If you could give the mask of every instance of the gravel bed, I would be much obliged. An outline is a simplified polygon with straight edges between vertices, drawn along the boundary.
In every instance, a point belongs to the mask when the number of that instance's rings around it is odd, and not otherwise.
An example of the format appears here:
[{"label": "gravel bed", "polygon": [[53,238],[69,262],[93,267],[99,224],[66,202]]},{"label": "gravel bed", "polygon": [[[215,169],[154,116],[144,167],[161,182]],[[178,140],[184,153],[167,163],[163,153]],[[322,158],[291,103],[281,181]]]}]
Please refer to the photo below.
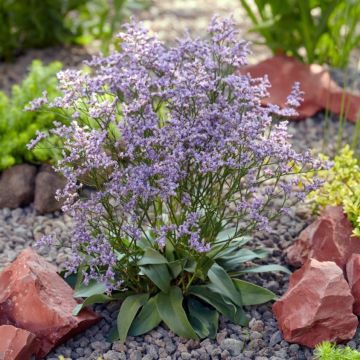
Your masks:
[{"label": "gravel bed", "polygon": [[[185,340],[176,336],[172,332],[161,326],[144,336],[133,338],[129,337],[125,344],[107,342],[107,337],[110,330],[115,324],[119,303],[95,306],[95,310],[104,318],[101,322],[57,348],[45,358],[49,360],[58,360],[58,355],[63,355],[66,359],[79,360],[107,360],[196,359],[291,360],[312,359],[312,350],[295,344],[290,344],[283,340],[271,310],[271,304],[249,307],[247,311],[251,319],[249,327],[241,327],[222,320],[216,339],[207,339],[200,342]],[[238,0],[177,0],[171,1],[153,0],[153,7],[148,11],[141,11],[136,16],[145,21],[145,25],[169,43],[182,34],[185,28],[189,28],[191,34],[202,36],[212,15],[216,13],[220,15],[233,15],[238,22],[245,39],[256,41],[256,35],[249,36],[245,34],[250,25],[242,9]],[[43,216],[38,215],[32,207],[12,210],[6,209],[0,210],[0,270],[12,261],[21,250],[31,245],[44,234],[57,231],[64,240],[69,239],[68,230],[71,226],[71,219],[60,213]],[[266,261],[286,265],[283,255],[283,249],[290,245],[299,233],[312,219],[304,204],[300,204],[297,208],[292,210],[289,216],[284,216],[275,224],[271,234],[256,233],[252,246],[261,245],[269,250],[270,254]],[[21,81],[32,59],[39,58],[46,63],[55,60],[63,61],[66,67],[78,66],[85,59],[89,57],[90,50],[74,47],[40,50],[32,50],[21,56],[12,64],[0,64],[0,89],[9,91],[11,84]],[[294,144],[299,149],[315,148],[320,151],[323,147],[323,138],[328,139],[328,151],[333,152],[338,126],[336,117],[325,120],[324,114],[318,114],[314,118],[290,124],[290,130],[294,137]],[[288,275],[278,273],[250,275],[248,279],[273,291],[280,296],[285,292],[288,281]],[[68,253],[65,249],[60,252],[53,250],[41,253],[44,257],[61,268]],[[249,62],[263,59],[271,53],[262,46],[252,46],[253,54]],[[353,125],[346,122],[344,138],[350,140],[353,132]],[[360,349],[360,330],[348,345]],[[343,77],[334,71],[334,75],[340,82]]]},{"label": "gravel bed", "polygon": [[[112,344],[107,341],[108,332],[115,324],[119,303],[112,304],[95,306],[95,310],[104,318],[101,322],[57,348],[45,358],[49,360],[57,360],[60,354],[71,360],[97,360],[101,355],[103,360],[131,359],[129,360],[154,359],[208,359],[277,360],[284,359],[291,360],[312,358],[312,350],[294,344],[290,344],[283,340],[271,310],[271,304],[249,307],[247,311],[251,319],[249,327],[241,327],[222,320],[216,339],[207,339],[200,342],[188,341],[175,336],[172,332],[161,326],[146,335],[128,339],[124,346],[118,342]],[[40,236],[56,230],[64,240],[69,239],[68,231],[71,226],[71,219],[60,213],[43,216],[39,216],[31,206],[26,208],[12,210],[6,209],[0,210],[0,269],[12,261],[22,249],[33,244]],[[271,234],[256,233],[252,246],[260,245],[267,248],[270,254],[266,261],[286,265],[282,251],[291,244],[301,230],[312,220],[311,215],[304,204],[300,204],[287,216],[283,216],[275,223]],[[289,127],[293,135],[293,143],[299,150],[309,147],[321,148],[321,140],[324,130],[324,115],[320,114],[314,118],[299,122],[292,122]],[[288,276],[281,273],[253,274],[248,279],[275,292],[279,297],[287,288]],[[68,253],[65,249],[60,252],[53,249],[41,253],[45,258],[61,267]],[[337,126],[336,119],[329,119],[329,137],[333,139]],[[360,348],[360,331],[348,345]],[[346,123],[344,135],[350,138],[354,124]]]}]

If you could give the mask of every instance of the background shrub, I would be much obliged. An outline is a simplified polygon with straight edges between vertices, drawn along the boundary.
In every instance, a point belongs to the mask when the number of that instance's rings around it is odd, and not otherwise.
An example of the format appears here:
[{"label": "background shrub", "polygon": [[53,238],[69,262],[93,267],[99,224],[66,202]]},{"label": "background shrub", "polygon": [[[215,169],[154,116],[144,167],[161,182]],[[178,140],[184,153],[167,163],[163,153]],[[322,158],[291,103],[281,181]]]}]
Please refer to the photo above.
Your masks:
[{"label": "background shrub", "polygon": [[325,183],[320,188],[315,191],[310,193],[308,197],[313,203],[315,206],[315,210],[323,209],[326,205],[339,206],[343,206],[349,220],[352,224],[354,228],[353,234],[360,237],[360,166],[359,159],[354,155],[354,151],[350,149],[350,145],[345,145],[345,146],[334,159],[333,165],[330,169],[320,171],[318,175]]},{"label": "background shrub", "polygon": [[23,110],[35,96],[41,96],[45,90],[51,99],[60,94],[57,88],[57,81],[56,74],[62,67],[61,63],[56,62],[44,67],[40,61],[33,61],[28,75],[20,85],[15,85],[12,87],[11,96],[7,96],[4,92],[0,92],[0,171],[15,164],[26,162],[35,163],[49,161],[52,157],[52,150],[39,148],[32,152],[28,150],[26,146],[35,135],[38,130],[42,131],[52,127],[55,116],[55,114],[49,112],[27,111]]},{"label": "background shrub", "polygon": [[30,48],[41,48],[53,45],[73,43],[78,44],[87,44],[94,39],[99,39],[102,43],[102,50],[107,49],[114,31],[118,29],[125,16],[129,14],[129,10],[142,6],[146,0],[27,0],[0,0],[0,58],[8,60],[18,53]]},{"label": "background shrub", "polygon": [[16,53],[28,48],[39,48],[69,42],[75,34],[71,30],[67,24],[67,19],[71,11],[77,9],[81,5],[85,4],[88,0],[70,0],[66,1],[60,0],[0,0],[0,58],[10,59]]},{"label": "background shrub", "polygon": [[342,68],[347,66],[351,51],[360,44],[360,35],[358,25],[360,18],[360,1],[354,0],[255,0],[256,8],[252,8],[252,2],[245,0],[240,0],[248,14],[253,24],[252,31],[259,33],[263,38],[266,44],[274,53],[281,52],[294,56],[307,63],[327,63],[333,66]]}]

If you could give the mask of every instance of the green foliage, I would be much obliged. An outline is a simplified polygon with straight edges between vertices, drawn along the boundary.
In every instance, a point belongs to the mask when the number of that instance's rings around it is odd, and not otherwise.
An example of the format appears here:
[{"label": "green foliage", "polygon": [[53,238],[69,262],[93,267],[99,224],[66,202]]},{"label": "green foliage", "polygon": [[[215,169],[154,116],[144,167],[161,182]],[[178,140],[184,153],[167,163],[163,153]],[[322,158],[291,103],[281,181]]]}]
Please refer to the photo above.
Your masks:
[{"label": "green foliage", "polygon": [[110,45],[116,45],[117,41],[114,41],[114,33],[120,30],[120,26],[129,16],[133,10],[142,9],[150,5],[150,0],[88,0],[80,7],[77,16],[71,19],[72,23],[71,25],[74,33],[80,33],[75,40],[79,45],[87,45],[97,39],[101,50],[105,55],[109,52]]},{"label": "green foliage", "polygon": [[[136,336],[144,334],[151,330],[163,322],[179,336],[196,339],[216,336],[220,314],[238,325],[247,325],[247,320],[242,306],[261,304],[276,299],[275,294],[268,290],[235,277],[248,272],[275,271],[289,272],[286,268],[279,266],[257,266],[251,267],[245,266],[249,261],[264,257],[265,252],[261,250],[250,251],[241,247],[251,239],[247,237],[237,239],[233,242],[224,244],[224,233],[218,237],[212,251],[206,257],[208,261],[190,262],[184,254],[169,252],[163,254],[148,245],[143,245],[144,255],[139,259],[135,260],[142,270],[141,276],[146,277],[152,286],[148,286],[149,291],[136,294],[129,292],[116,292],[111,295],[104,295],[105,289],[103,284],[92,281],[87,285],[83,285],[80,274],[75,291],[75,297],[87,299],[73,310],[76,316],[84,306],[113,300],[124,299],[118,317],[117,326],[111,339],[119,339],[124,342],[127,335]],[[180,277],[176,269],[177,264],[185,277]],[[204,281],[199,278],[200,274],[204,274]]]},{"label": "green foliage", "polygon": [[61,63],[56,62],[44,67],[40,61],[34,61],[31,66],[29,74],[20,85],[13,85],[10,98],[4,92],[0,92],[0,171],[15,164],[26,162],[34,163],[45,162],[52,159],[52,152],[48,149],[38,147],[35,151],[30,151],[25,147],[35,135],[37,130],[45,130],[51,128],[55,117],[54,113],[47,112],[37,112],[23,111],[29,102],[35,98],[41,96],[44,91],[47,91],[49,97],[53,98],[58,95],[56,74],[62,67]]},{"label": "green foliage", "polygon": [[45,47],[51,45],[68,42],[74,34],[70,30],[66,25],[66,20],[72,11],[76,9],[88,0],[44,0],[40,1],[34,0],[0,0],[0,58],[10,59],[17,51],[33,47]]},{"label": "green foliage", "polygon": [[315,360],[360,360],[360,352],[354,350],[349,347],[341,348],[343,347],[337,347],[333,344],[329,342],[324,342],[317,346],[314,352]]},{"label": "green foliage", "polygon": [[120,25],[132,9],[143,7],[149,2],[145,0],[42,0],[0,0],[0,59],[10,60],[16,54],[30,48],[42,48],[54,45],[71,43],[80,44],[88,44],[96,38],[100,41],[102,50],[106,52],[115,31],[119,30]]},{"label": "green foliage", "polygon": [[360,20],[360,2],[355,0],[255,0],[256,12],[252,6],[252,1],[240,0],[244,8],[248,14],[253,24],[252,31],[260,34],[264,39],[267,46],[275,53],[280,51],[298,58],[307,63],[328,63],[333,66],[342,68],[347,66],[351,51],[360,44],[360,35],[356,26]]},{"label": "green foliage", "polygon": [[359,160],[355,158],[354,153],[347,144],[334,159],[333,167],[328,170],[323,170],[319,172],[319,178],[323,180],[324,182],[323,186],[317,190],[309,194],[309,199],[314,202],[316,209],[321,209],[328,205],[339,206],[337,205],[342,205],[350,221],[354,227],[354,236],[360,236],[360,169]]}]

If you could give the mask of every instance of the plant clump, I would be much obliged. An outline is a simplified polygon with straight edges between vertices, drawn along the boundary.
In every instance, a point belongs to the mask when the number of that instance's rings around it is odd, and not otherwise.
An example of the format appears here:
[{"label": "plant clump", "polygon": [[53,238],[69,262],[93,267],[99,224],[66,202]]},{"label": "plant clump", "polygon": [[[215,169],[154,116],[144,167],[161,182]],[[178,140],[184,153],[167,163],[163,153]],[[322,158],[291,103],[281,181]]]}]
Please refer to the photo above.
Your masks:
[{"label": "plant clump", "polygon": [[[239,41],[233,21],[214,18],[209,27],[209,38],[204,40],[185,38],[179,41],[176,47],[168,48],[134,21],[125,27],[127,32],[120,34],[122,50],[107,57],[97,57],[88,63],[89,71],[66,70],[59,74],[61,96],[49,103],[49,107],[64,109],[73,115],[70,125],[58,124],[50,133],[62,139],[62,157],[56,168],[67,178],[67,186],[57,194],[64,200],[63,210],[73,218],[75,226],[71,238],[72,258],[67,265],[69,272],[78,274],[75,296],[88,298],[75,311],[88,304],[123,298],[115,337],[125,340],[127,334],[140,335],[152,329],[162,321],[178,335],[191,338],[215,337],[220,313],[235,323],[244,325],[248,322],[243,306],[262,303],[275,298],[274,293],[239,278],[244,272],[288,271],[279,265],[254,265],[251,261],[266,257],[266,250],[244,247],[252,239],[248,236],[255,230],[268,231],[274,218],[288,211],[288,206],[305,198],[308,192],[317,188],[319,184],[315,177],[305,182],[300,174],[321,168],[321,162],[313,159],[310,153],[297,153],[290,144],[286,121],[273,121],[274,114],[281,116],[293,115],[302,95],[297,83],[288,99],[288,109],[281,109],[276,106],[262,107],[260,103],[269,86],[266,78],[253,79],[246,75],[239,75],[235,70],[245,65],[249,50],[246,42]],[[53,235],[44,238],[41,244],[57,243]],[[93,190],[85,193],[80,190],[89,185]]]},{"label": "plant clump", "polygon": [[32,152],[27,149],[27,145],[31,139],[35,136],[38,131],[45,131],[53,126],[53,122],[55,118],[55,114],[50,112],[38,111],[33,111],[25,112],[24,108],[34,97],[41,96],[43,92],[47,93],[49,98],[53,98],[60,95],[58,94],[56,73],[61,70],[62,64],[58,62],[54,62],[46,66],[39,61],[33,61],[27,76],[20,85],[13,85],[10,97],[5,92],[0,92],[0,170],[3,170],[16,164],[28,162],[29,163],[39,163],[53,160],[53,153],[51,149],[39,148]]},{"label": "plant clump", "polygon": [[[310,193],[308,197],[310,201],[314,204],[315,211],[322,209],[328,205],[337,206],[343,206],[344,211],[354,228],[353,235],[360,237],[360,168],[359,161],[355,156],[349,145],[346,145],[334,159],[332,168],[322,170],[318,173],[318,177],[323,181],[323,185],[318,189]],[[323,156],[324,161],[328,160],[327,156]]]},{"label": "plant clump", "polygon": [[360,352],[350,348],[349,346],[343,347],[336,347],[336,345],[329,342],[324,342],[319,345],[315,348],[314,355],[316,360],[360,360]]},{"label": "plant clump", "polygon": [[348,65],[352,52],[360,43],[360,39],[357,25],[360,19],[360,5],[359,1],[339,0],[323,0],[307,1],[281,0],[257,0],[253,3],[247,0],[240,0],[242,5],[253,25],[251,31],[256,32],[264,39],[263,43],[275,53],[283,53],[297,58],[306,63],[328,64],[335,67],[344,68]]}]

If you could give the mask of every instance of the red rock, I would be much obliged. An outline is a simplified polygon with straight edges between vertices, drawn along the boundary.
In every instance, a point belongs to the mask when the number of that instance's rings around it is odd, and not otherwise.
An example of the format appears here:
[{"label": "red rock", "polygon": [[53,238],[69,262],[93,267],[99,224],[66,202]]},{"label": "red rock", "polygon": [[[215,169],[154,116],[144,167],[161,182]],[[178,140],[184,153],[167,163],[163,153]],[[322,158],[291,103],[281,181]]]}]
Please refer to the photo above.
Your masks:
[{"label": "red rock", "polygon": [[254,65],[249,65],[239,71],[244,74],[249,73],[254,77],[261,77],[268,74],[271,85],[269,92],[270,96],[263,100],[263,104],[273,103],[285,108],[286,99],[290,92],[294,82],[299,81],[301,85],[301,89],[305,92],[304,101],[301,106],[297,109],[300,118],[306,118],[311,116],[323,109],[327,109],[336,114],[340,114],[342,101],[344,98],[344,109],[348,109],[347,118],[355,123],[360,107],[360,96],[346,92],[333,81],[328,71],[321,66],[316,64],[304,64],[295,58],[284,55],[278,55]]},{"label": "red rock", "polygon": [[0,276],[0,324],[11,324],[17,327],[27,330],[36,335],[40,345],[36,355],[40,358],[44,356],[54,347],[99,321],[99,317],[87,308],[77,316],[72,316],[72,311],[78,303],[73,297],[73,290],[56,272],[56,267],[46,261],[31,249],[25,249],[14,262],[4,269]]},{"label": "red rock", "polygon": [[35,354],[37,347],[37,341],[35,335],[25,330],[17,328],[13,326],[9,325],[0,326],[0,360],[30,360],[31,356]]},{"label": "red rock", "polygon": [[360,254],[353,254],[350,258],[346,266],[346,274],[349,285],[353,296],[355,300],[354,306],[353,307],[353,311],[356,315],[360,315]]},{"label": "red rock", "polygon": [[334,207],[328,206],[317,220],[302,231],[295,243],[286,250],[287,259],[289,264],[297,267],[302,265],[308,258],[314,258],[320,261],[333,261],[342,268],[344,269],[348,260],[353,253],[360,254],[360,238],[352,236],[353,229],[351,224],[348,220],[341,207]]},{"label": "red rock", "polygon": [[352,311],[354,299],[350,291],[350,288],[344,277],[343,272],[340,267],[333,262],[328,261],[324,262],[320,262],[314,259],[309,259],[302,268],[293,273],[290,278],[289,287],[287,291],[273,306],[273,310],[285,340],[289,342],[301,344],[309,347],[313,347],[323,341],[340,342],[351,339],[355,334],[358,324],[358,320]]}]

